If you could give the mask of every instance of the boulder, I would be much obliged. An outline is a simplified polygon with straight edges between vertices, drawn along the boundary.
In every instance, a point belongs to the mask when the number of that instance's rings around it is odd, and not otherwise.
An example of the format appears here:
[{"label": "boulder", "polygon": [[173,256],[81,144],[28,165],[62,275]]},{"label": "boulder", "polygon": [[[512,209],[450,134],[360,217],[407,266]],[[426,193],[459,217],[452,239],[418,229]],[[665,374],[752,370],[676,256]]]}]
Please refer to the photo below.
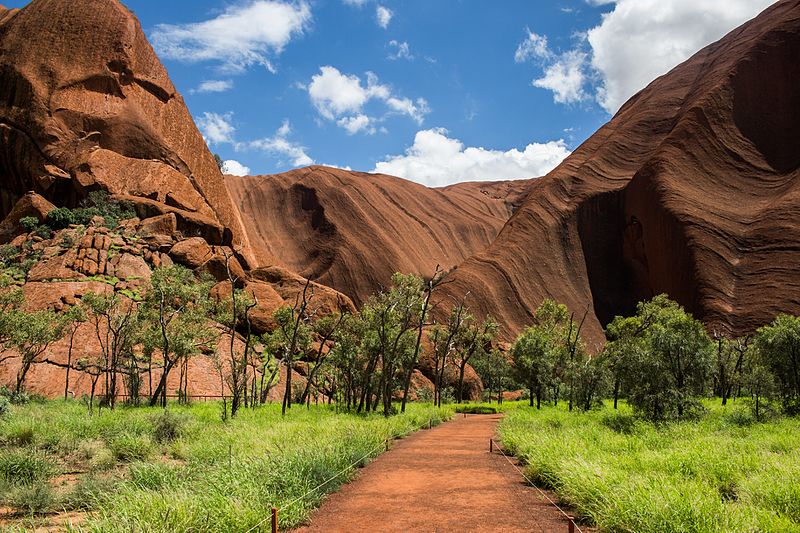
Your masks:
[{"label": "boulder", "polygon": [[140,222],[138,226],[138,231],[147,236],[154,235],[164,235],[172,237],[177,230],[177,221],[174,213],[167,213],[165,214],[145,219]]},{"label": "boulder", "polygon": [[140,256],[124,253],[117,257],[119,258],[113,264],[109,264],[109,274],[123,280],[127,280],[131,278],[136,278],[146,280],[150,279],[152,272],[145,260]]},{"label": "boulder", "polygon": [[209,260],[214,255],[211,246],[201,237],[193,237],[179,242],[169,250],[169,254],[174,261],[192,269],[198,268]]},{"label": "boulder", "polygon": [[0,244],[4,244],[9,242],[24,232],[18,223],[22,218],[29,217],[36,217],[40,222],[45,220],[47,213],[56,208],[53,204],[35,192],[29,192],[25,194],[15,203],[13,208],[0,224]]},{"label": "boulder", "polygon": [[[270,283],[288,305],[294,305],[302,299],[302,294],[307,283],[306,279],[281,267],[273,266],[271,267],[264,267],[252,270],[249,274],[250,279]],[[310,299],[309,306],[309,311],[315,311],[321,316],[338,313],[344,311],[355,313],[356,309],[350,298],[326,286],[311,281],[307,295]]]},{"label": "boulder", "polygon": [[[257,302],[257,306],[250,311],[249,315],[252,327],[254,332],[261,334],[272,331],[278,326],[273,317],[274,312],[285,304],[284,300],[280,296],[268,283],[256,281],[251,281],[246,283],[244,291]],[[212,288],[211,296],[219,300],[231,297],[230,283],[227,281],[221,281]]]}]

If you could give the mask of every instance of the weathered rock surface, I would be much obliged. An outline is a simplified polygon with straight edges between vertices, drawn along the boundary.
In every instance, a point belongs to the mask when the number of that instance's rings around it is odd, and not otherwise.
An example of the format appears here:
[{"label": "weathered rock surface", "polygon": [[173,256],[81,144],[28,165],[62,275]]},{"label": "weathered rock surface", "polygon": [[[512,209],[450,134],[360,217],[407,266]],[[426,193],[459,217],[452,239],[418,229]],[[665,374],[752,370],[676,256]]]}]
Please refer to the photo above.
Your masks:
[{"label": "weathered rock surface", "polygon": [[778,312],[800,313],[800,84],[800,0],[783,0],[658,79],[624,105],[617,115],[547,176],[533,183],[524,202],[488,249],[461,263],[442,292],[461,297],[468,290],[478,312],[495,315],[508,338],[523,329],[542,300],[548,296],[566,304],[580,317],[588,309],[586,332],[591,345],[603,343],[602,325],[618,314],[631,313],[636,301],[665,291],[711,327],[742,335],[771,320]]},{"label": "weathered rock surface", "polygon": [[53,204],[34,192],[28,192],[19,199],[5,218],[0,223],[0,243],[7,243],[23,232],[18,222],[23,218],[28,217],[36,217],[40,222],[43,221],[48,213],[56,207]]},{"label": "weathered rock surface", "polygon": [[151,201],[180,214],[179,218],[191,221],[201,233],[204,227],[227,228],[227,234],[219,234],[220,240],[232,240],[238,246],[243,244],[243,233],[219,169],[184,104],[146,38],[136,17],[117,0],[35,0],[19,11],[0,10],[0,215],[5,216],[20,196],[31,190],[61,205],[76,205],[90,190],[102,188],[152,209]]},{"label": "weathered rock surface", "polygon": [[259,266],[280,265],[344,293],[360,304],[375,292],[390,285],[392,273],[399,272],[432,275],[438,263],[444,269],[451,268],[485,247],[493,240],[520,200],[528,182],[466,183],[440,189],[432,189],[399,178],[314,166],[276,175],[248,177],[225,176],[226,182],[246,228]]}]

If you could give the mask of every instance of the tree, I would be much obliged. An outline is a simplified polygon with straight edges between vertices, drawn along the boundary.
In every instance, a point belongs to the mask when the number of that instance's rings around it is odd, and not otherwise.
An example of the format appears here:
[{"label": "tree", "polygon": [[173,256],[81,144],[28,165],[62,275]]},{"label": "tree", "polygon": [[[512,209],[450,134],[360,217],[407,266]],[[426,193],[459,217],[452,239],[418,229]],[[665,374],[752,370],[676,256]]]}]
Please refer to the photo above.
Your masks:
[{"label": "tree", "polygon": [[163,359],[161,376],[150,401],[151,407],[159,403],[166,408],[167,400],[167,381],[172,370],[181,362],[188,362],[189,357],[199,352],[200,348],[206,345],[213,340],[213,332],[209,329],[207,316],[209,308],[209,283],[201,282],[194,276],[193,272],[179,265],[156,268],[151,275],[150,286],[146,292],[142,310],[147,325],[143,333],[145,343],[158,348]]},{"label": "tree", "polygon": [[101,351],[101,360],[95,366],[105,377],[105,396],[111,408],[115,408],[118,391],[118,376],[120,372],[135,375],[134,380],[138,381],[138,368],[133,360],[133,346],[139,331],[137,319],[138,306],[133,300],[113,292],[104,294],[89,292],[82,298],[82,302],[94,327]]},{"label": "tree", "polygon": [[489,397],[491,397],[491,393],[495,391],[498,405],[502,403],[502,394],[506,389],[511,380],[511,366],[507,354],[496,348],[489,350],[484,350],[476,356],[472,365],[484,384],[485,390],[489,392]]},{"label": "tree", "polygon": [[722,405],[726,405],[733,392],[734,387],[740,382],[742,368],[747,350],[751,340],[751,336],[735,339],[730,339],[714,330],[713,337],[716,343],[716,371],[714,377],[714,393],[721,398]]},{"label": "tree", "polygon": [[17,351],[20,357],[20,367],[17,373],[15,391],[18,395],[24,391],[26,378],[31,367],[38,362],[50,346],[65,335],[66,322],[54,312],[50,310],[44,310],[29,312],[14,310],[10,321],[12,328],[9,334],[11,344]]},{"label": "tree", "polygon": [[269,352],[276,355],[280,354],[282,363],[286,368],[286,381],[282,405],[282,414],[285,415],[287,409],[291,409],[292,401],[292,375],[295,358],[305,353],[311,342],[311,328],[309,324],[310,318],[308,314],[309,305],[314,296],[310,280],[307,280],[302,293],[293,306],[284,306],[275,311],[273,315],[278,326],[272,333],[264,336],[264,341]]},{"label": "tree", "polygon": [[800,412],[800,317],[783,314],[776,317],[771,324],[759,328],[755,338],[755,346],[759,353],[764,366],[770,370],[778,385],[778,392],[786,412],[794,414]]},{"label": "tree", "polygon": [[457,358],[459,371],[456,394],[457,403],[461,403],[463,398],[463,385],[466,367],[475,356],[491,350],[491,344],[497,335],[499,325],[488,315],[483,322],[478,322],[473,316],[468,314],[462,322],[462,326],[454,338],[454,347]]},{"label": "tree", "polygon": [[691,416],[701,408],[697,399],[703,392],[713,368],[714,351],[712,343],[702,324],[664,294],[637,305],[638,327],[630,328],[629,333],[642,337],[643,349],[633,350],[627,354],[626,369],[626,379],[630,402],[636,410],[650,420],[660,421]]},{"label": "tree", "polygon": [[338,393],[337,400],[337,407],[342,404],[348,410],[355,408],[357,401],[360,396],[360,384],[362,383],[367,364],[367,360],[362,347],[364,324],[360,317],[349,314],[346,314],[336,332],[334,346],[329,357],[330,362],[334,370],[335,389]]},{"label": "tree", "polygon": [[329,343],[334,342],[336,331],[341,325],[347,315],[343,312],[336,315],[329,315],[322,318],[313,325],[313,330],[319,340],[317,352],[314,358],[314,364],[310,369],[307,376],[306,385],[300,399],[301,403],[309,401],[312,386],[315,386],[318,374],[323,365],[330,354],[332,349]]},{"label": "tree", "polygon": [[363,345],[369,359],[358,408],[359,413],[366,405],[367,411],[371,408],[370,401],[373,397],[372,380],[373,375],[380,366],[378,387],[373,410],[377,405],[378,400],[382,400],[384,417],[391,413],[391,398],[396,386],[399,372],[404,375],[403,371],[413,364],[413,356],[417,337],[416,333],[423,307],[422,288],[422,280],[415,276],[396,273],[392,278],[393,286],[389,292],[381,292],[369,299],[362,309],[361,315],[365,325]]},{"label": "tree", "polygon": [[65,373],[64,401],[68,399],[69,391],[69,381],[73,358],[74,339],[77,332],[81,325],[86,322],[88,318],[85,307],[81,305],[76,305],[71,307],[65,314],[65,319],[68,325],[69,339],[69,343]]},{"label": "tree", "polygon": [[557,404],[564,368],[570,353],[576,353],[579,346],[578,331],[573,338],[574,322],[566,306],[547,299],[540,306],[534,314],[534,324],[522,332],[512,347],[511,354],[519,381],[527,385],[530,393],[530,405],[533,406],[535,397],[537,410],[541,408],[541,402],[549,394]]}]

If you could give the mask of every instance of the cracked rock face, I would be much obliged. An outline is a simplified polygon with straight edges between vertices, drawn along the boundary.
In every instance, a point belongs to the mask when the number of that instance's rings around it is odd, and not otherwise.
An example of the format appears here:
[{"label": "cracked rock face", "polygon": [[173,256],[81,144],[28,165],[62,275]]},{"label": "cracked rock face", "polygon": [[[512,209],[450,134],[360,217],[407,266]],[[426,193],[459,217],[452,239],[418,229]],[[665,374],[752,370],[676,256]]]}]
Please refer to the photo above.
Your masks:
[{"label": "cracked rock face", "polygon": [[5,216],[21,195],[32,190],[61,205],[75,205],[91,190],[102,188],[110,193],[160,203],[197,221],[206,221],[210,226],[231,228],[226,238],[240,245],[241,231],[220,172],[185,105],[146,38],[135,16],[117,0],[35,0],[19,11],[0,7],[0,215]]}]

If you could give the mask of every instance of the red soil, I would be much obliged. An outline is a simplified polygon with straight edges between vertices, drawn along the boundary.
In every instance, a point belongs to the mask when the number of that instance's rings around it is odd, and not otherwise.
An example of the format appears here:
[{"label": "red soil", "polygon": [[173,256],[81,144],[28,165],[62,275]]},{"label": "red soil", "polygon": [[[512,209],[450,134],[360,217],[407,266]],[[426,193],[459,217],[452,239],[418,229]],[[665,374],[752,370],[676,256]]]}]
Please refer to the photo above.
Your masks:
[{"label": "red soil", "polygon": [[500,453],[489,454],[489,440],[494,434],[500,415],[458,415],[454,420],[431,430],[422,431],[393,444],[392,450],[381,456],[361,471],[356,479],[328,498],[318,510],[313,513],[309,525],[294,531],[307,532],[472,531],[512,532],[549,531],[567,531],[568,525],[563,516],[533,488],[527,485],[513,466]]}]

